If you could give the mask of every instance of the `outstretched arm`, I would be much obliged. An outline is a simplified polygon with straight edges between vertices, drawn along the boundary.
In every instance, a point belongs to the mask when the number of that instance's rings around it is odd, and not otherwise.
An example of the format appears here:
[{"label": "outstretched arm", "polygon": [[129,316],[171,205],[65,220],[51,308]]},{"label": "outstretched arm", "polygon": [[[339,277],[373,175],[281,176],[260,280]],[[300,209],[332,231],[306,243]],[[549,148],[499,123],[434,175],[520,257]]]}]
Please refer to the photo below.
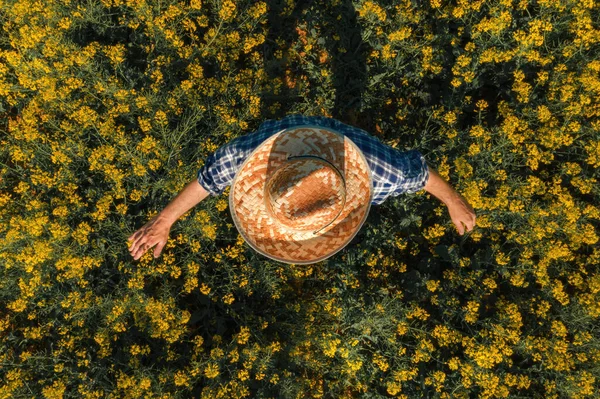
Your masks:
[{"label": "outstretched arm", "polygon": [[428,192],[444,203],[448,208],[452,221],[456,226],[460,235],[464,234],[465,229],[462,224],[466,226],[467,231],[471,231],[475,225],[476,216],[474,210],[464,197],[457,192],[434,170],[428,167],[429,173],[429,178],[424,188]]},{"label": "outstretched arm", "polygon": [[184,214],[203,200],[209,195],[209,192],[204,189],[199,183],[197,179],[195,179],[187,184],[184,188],[159,214],[166,222],[172,224]]},{"label": "outstretched arm", "polygon": [[128,238],[128,241],[134,241],[129,250],[135,260],[139,259],[149,249],[156,245],[154,252],[154,257],[157,258],[166,244],[171,227],[175,221],[189,210],[206,198],[210,194],[199,183],[197,179],[188,183],[180,193],[157,215]]}]

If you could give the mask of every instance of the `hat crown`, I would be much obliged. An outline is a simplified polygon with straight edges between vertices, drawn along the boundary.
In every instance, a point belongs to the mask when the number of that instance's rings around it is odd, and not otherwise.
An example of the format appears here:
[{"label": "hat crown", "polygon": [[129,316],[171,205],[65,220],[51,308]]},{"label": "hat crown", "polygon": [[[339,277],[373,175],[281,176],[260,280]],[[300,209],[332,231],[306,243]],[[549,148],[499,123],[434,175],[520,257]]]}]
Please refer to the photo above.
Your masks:
[{"label": "hat crown", "polygon": [[267,209],[273,218],[278,222],[293,230],[312,231],[317,231],[329,225],[339,214],[344,206],[346,192],[344,179],[336,168],[326,160],[318,157],[297,157],[288,159],[268,180],[265,185]]},{"label": "hat crown", "polygon": [[[365,221],[368,214],[373,196],[373,181],[368,162],[361,150],[350,138],[335,130],[319,126],[304,125],[291,127],[273,135],[258,146],[244,162],[236,174],[231,189],[229,200],[232,218],[241,235],[250,246],[263,255],[278,261],[296,264],[309,264],[324,260],[344,248],[356,234]],[[311,159],[320,165],[321,173],[327,171],[330,177],[328,185],[324,187],[323,180],[304,185],[309,182],[311,174],[305,171],[303,178],[289,168],[301,159]],[[299,195],[301,191],[306,191],[310,200],[304,207],[289,198]],[[318,195],[325,200],[334,198],[334,204],[328,212],[318,200]],[[294,189],[287,191],[278,186],[289,183],[289,179],[295,179]],[[314,214],[301,218],[297,216],[311,210]],[[313,163],[313,177],[319,173]],[[286,202],[294,204],[296,212]]]}]

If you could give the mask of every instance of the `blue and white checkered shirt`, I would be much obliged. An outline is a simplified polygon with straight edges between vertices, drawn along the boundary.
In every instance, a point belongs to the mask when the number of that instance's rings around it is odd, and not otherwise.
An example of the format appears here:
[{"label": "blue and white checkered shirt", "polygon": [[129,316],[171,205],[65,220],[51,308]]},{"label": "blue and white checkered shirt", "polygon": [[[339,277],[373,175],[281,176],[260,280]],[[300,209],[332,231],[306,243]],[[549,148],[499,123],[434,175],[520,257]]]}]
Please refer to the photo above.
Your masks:
[{"label": "blue and white checkered shirt", "polygon": [[213,196],[220,195],[232,183],[236,173],[250,154],[264,141],[274,134],[287,128],[303,125],[316,125],[333,129],[350,138],[362,151],[372,172],[374,190],[372,204],[378,205],[385,201],[389,196],[397,196],[403,193],[413,193],[423,189],[427,182],[429,177],[428,167],[424,158],[418,150],[411,150],[402,152],[381,142],[379,139],[360,129],[330,118],[298,115],[291,115],[279,120],[268,120],[261,124],[257,131],[234,139],[221,147],[208,157],[205,163],[200,169],[197,175],[197,179],[200,185]]}]

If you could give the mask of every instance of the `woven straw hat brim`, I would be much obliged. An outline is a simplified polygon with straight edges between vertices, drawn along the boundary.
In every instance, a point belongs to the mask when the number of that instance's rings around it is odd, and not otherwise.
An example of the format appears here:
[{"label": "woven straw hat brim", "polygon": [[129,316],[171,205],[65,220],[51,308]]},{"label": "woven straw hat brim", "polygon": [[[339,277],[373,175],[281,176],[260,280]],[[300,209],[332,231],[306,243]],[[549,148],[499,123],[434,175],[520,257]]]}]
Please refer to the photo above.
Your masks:
[{"label": "woven straw hat brim", "polygon": [[[269,138],[256,148],[239,169],[232,183],[229,197],[230,209],[235,225],[246,242],[258,252],[271,259],[289,264],[309,264],[318,262],[330,257],[345,247],[358,232],[367,218],[373,196],[373,183],[370,168],[361,150],[346,136],[333,130],[319,126],[305,125],[282,130]],[[312,231],[299,231],[291,229],[273,219],[267,208],[265,200],[265,185],[269,177],[283,165],[290,156],[309,155],[320,157],[334,164],[344,177],[346,184],[346,200],[343,208],[337,219],[316,234]]]}]

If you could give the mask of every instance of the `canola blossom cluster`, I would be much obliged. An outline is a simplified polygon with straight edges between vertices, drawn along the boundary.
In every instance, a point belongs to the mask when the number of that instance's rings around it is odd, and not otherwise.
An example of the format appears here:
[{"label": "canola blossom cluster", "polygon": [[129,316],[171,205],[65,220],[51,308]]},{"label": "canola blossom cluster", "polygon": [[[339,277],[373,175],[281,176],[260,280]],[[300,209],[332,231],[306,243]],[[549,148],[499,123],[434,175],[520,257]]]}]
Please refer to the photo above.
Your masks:
[{"label": "canola blossom cluster", "polygon": [[[600,243],[600,3],[596,0],[424,0],[333,0],[329,2],[228,0],[0,0],[0,398],[357,398],[597,398],[600,391]],[[364,129],[397,150],[419,149],[433,168],[470,202],[478,216],[475,229],[461,238],[455,231],[445,205],[425,192],[395,197],[375,209],[354,240],[335,256],[314,265],[283,265],[260,256],[247,245],[233,225],[226,195],[208,198],[174,224],[161,257],[154,259],[150,250],[135,263],[127,250],[127,237],[159,212],[191,180],[209,155],[226,142],[256,129],[264,121],[293,113],[334,117]]]}]

